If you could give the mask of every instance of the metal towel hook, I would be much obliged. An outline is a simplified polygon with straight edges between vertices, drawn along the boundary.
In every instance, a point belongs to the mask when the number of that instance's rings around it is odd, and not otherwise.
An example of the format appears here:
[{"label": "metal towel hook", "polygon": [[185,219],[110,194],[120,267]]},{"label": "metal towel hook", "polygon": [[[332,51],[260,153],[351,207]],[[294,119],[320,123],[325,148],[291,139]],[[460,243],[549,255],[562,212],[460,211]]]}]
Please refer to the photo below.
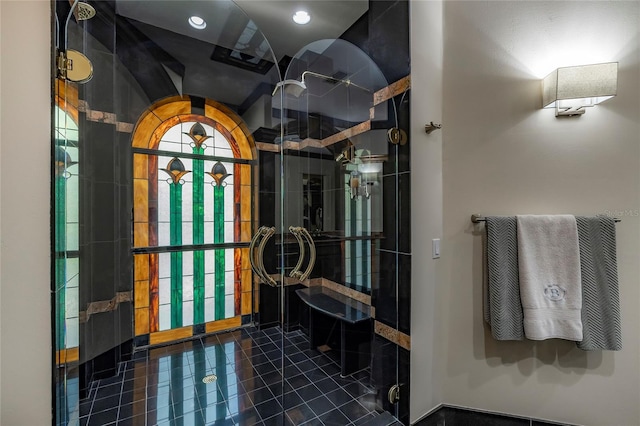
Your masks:
[{"label": "metal towel hook", "polygon": [[435,130],[441,129],[442,128],[442,124],[434,124],[432,120],[429,124],[425,125],[425,131],[428,135],[429,134]]}]

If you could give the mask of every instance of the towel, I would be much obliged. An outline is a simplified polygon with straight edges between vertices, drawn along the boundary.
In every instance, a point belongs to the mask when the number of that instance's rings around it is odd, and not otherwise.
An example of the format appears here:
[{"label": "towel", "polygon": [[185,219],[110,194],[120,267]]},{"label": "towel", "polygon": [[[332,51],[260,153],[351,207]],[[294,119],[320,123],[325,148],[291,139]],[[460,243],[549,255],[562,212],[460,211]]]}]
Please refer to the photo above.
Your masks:
[{"label": "towel", "polygon": [[543,340],[551,338],[558,338],[575,341],[582,341],[582,322],[581,317],[582,299],[579,250],[577,228],[575,217],[570,215],[541,216],[529,215],[519,215],[517,219],[518,251],[520,291],[524,317],[524,328],[526,337],[533,340]]},{"label": "towel", "polygon": [[486,217],[487,246],[486,250],[487,256],[487,282],[485,292],[485,321],[489,323],[493,337],[497,340],[524,340],[524,335],[522,306],[520,298],[520,288],[518,274],[518,255],[516,217]]},{"label": "towel", "polygon": [[620,350],[622,346],[619,299],[617,270],[615,223],[613,219],[603,216],[597,217],[576,217],[579,241],[582,288],[582,311],[583,341],[576,344],[581,350]]}]

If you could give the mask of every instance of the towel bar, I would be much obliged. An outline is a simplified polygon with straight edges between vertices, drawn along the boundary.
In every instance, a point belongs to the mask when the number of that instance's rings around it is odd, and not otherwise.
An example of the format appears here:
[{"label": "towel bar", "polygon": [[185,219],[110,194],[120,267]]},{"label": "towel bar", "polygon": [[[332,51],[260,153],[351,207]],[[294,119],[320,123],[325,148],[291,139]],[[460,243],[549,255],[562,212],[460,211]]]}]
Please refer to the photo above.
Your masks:
[{"label": "towel bar", "polygon": [[[483,216],[479,214],[472,214],[471,217],[471,222],[476,223],[485,222],[486,220],[487,219]],[[617,224],[617,222],[621,222],[621,219],[619,218],[613,218],[613,219]]]}]

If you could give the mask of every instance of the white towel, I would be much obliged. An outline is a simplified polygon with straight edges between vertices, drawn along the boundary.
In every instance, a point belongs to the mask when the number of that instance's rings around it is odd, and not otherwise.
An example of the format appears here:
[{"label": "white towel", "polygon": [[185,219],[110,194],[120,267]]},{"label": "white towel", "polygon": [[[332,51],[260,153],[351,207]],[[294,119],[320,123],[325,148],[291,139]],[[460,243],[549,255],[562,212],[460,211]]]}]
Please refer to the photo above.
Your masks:
[{"label": "white towel", "polygon": [[580,263],[577,228],[575,217],[570,215],[541,216],[531,215],[519,215],[517,219],[518,247],[518,257],[520,289],[524,318],[524,328],[526,337],[533,340],[543,340],[553,338],[559,338],[574,341],[581,341],[583,336],[581,316],[582,300]]}]

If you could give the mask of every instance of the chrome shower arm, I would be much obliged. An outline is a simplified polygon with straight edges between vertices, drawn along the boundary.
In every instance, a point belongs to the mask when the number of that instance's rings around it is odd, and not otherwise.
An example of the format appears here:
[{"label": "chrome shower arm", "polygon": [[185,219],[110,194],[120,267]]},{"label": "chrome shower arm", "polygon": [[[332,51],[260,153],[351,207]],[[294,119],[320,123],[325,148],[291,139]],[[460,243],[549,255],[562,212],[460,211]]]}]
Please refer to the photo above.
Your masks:
[{"label": "chrome shower arm", "polygon": [[65,43],[64,50],[66,51],[68,48],[68,36],[67,38],[68,32],[68,26],[72,15],[73,15],[74,11],[77,6],[79,2],[79,0],[75,0],[71,7],[65,23],[65,33],[64,31],[65,37]]},{"label": "chrome shower arm", "polygon": [[352,86],[367,92],[370,93],[372,92],[369,89],[352,82],[350,79],[340,79],[311,71],[304,71],[301,76],[301,82],[306,85],[305,78],[307,75],[336,83],[344,83],[347,87]]}]

